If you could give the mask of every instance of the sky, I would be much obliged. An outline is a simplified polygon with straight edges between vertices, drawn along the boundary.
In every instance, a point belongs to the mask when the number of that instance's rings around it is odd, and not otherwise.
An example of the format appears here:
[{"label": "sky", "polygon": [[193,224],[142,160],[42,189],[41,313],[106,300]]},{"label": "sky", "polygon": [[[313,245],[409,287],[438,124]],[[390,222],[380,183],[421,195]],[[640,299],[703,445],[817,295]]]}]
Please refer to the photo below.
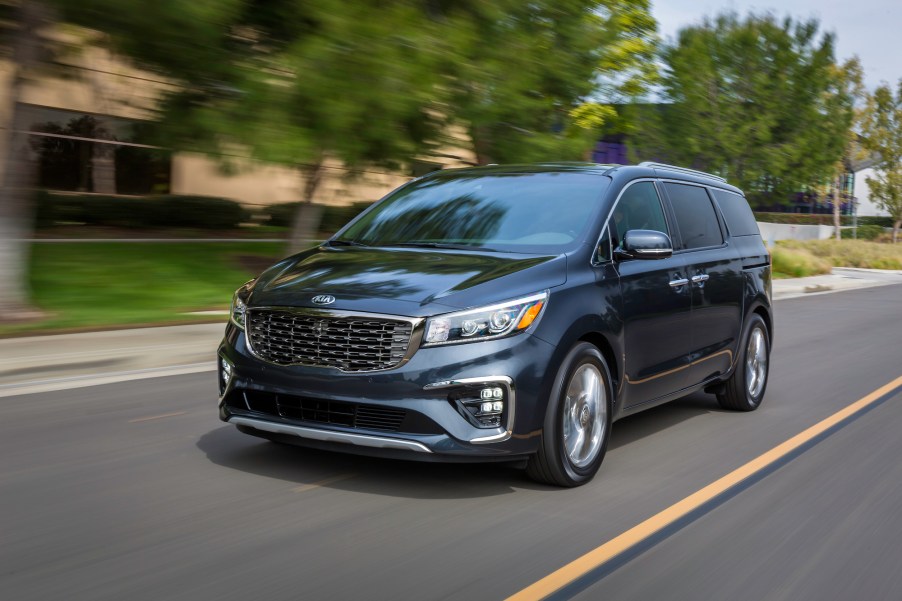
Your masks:
[{"label": "sky", "polygon": [[771,12],[779,16],[789,15],[796,19],[818,18],[822,31],[831,31],[836,34],[836,58],[842,61],[856,54],[863,65],[866,88],[872,90],[882,83],[889,83],[893,88],[902,77],[902,0],[856,0],[855,2],[832,0],[653,0],[652,11],[659,24],[659,33],[665,41],[674,39],[676,32],[683,27],[701,22],[707,16],[712,16],[726,10],[733,10],[743,16],[751,12]]}]

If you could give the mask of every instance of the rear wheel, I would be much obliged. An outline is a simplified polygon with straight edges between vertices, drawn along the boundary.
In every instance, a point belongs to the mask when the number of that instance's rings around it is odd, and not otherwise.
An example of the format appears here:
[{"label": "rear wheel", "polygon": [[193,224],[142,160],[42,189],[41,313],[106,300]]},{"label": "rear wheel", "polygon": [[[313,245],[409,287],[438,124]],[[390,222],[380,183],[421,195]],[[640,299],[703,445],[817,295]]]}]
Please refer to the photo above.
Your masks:
[{"label": "rear wheel", "polygon": [[611,426],[612,391],[610,375],[606,363],[597,348],[589,343],[581,342],[570,351],[559,369],[549,401],[539,451],[528,460],[527,472],[531,478],[544,483],[569,487],[579,486],[591,480],[600,467],[606,452]]},{"label": "rear wheel", "polygon": [[718,402],[723,408],[741,411],[751,411],[756,409],[762,401],[766,388],[769,371],[769,359],[770,349],[769,338],[766,326],[762,318],[754,313],[750,318],[743,344],[740,348],[742,355],[730,379],[726,382],[722,392],[717,395]]}]

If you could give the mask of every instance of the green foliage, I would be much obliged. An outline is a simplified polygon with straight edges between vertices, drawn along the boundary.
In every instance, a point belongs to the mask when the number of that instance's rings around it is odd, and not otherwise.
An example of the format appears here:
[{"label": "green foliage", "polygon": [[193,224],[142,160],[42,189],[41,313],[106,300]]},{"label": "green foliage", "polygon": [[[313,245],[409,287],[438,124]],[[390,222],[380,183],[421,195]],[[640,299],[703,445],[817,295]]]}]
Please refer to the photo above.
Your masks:
[{"label": "green foliage", "polygon": [[877,225],[859,225],[856,231],[849,228],[842,230],[841,235],[842,239],[846,239],[875,240],[884,234],[884,228]]},{"label": "green foliage", "polygon": [[[833,225],[833,214],[790,213],[768,212],[755,211],[756,221],[770,223],[803,225]],[[869,225],[878,226],[882,228],[891,227],[893,224],[891,218],[879,216],[858,216],[857,220],[858,226]],[[841,219],[841,226],[854,226],[855,219],[851,216],[843,215]]]},{"label": "green foliage", "polygon": [[817,257],[808,250],[803,248],[790,249],[778,246],[772,250],[772,270],[777,276],[794,277],[802,277],[830,273],[832,269],[831,263],[825,259]]},{"label": "green foliage", "polygon": [[249,213],[238,203],[229,199],[195,196],[124,197],[93,195],[58,195],[41,192],[36,195],[36,225],[41,228],[64,223],[80,223],[88,225],[130,228],[160,228],[183,227],[205,229],[232,229],[249,218]]},{"label": "green foliage", "polygon": [[611,102],[622,102],[643,92],[655,76],[656,23],[650,14],[649,0],[574,0],[560,1],[404,0],[388,3],[372,0],[325,0],[313,3],[300,0],[161,0],[151,6],[140,0],[53,0],[68,20],[105,32],[109,44],[144,67],[157,70],[177,85],[167,92],[163,114],[169,127],[163,134],[168,146],[221,154],[242,147],[259,159],[307,168],[328,157],[338,159],[353,170],[369,163],[393,168],[419,154],[427,154],[446,142],[450,124],[462,125],[469,132],[482,162],[580,158],[604,121],[612,118]]},{"label": "green foliage", "polygon": [[[320,222],[319,231],[325,233],[334,233],[373,203],[369,201],[362,201],[342,206],[324,205]],[[268,206],[263,211],[270,217],[266,224],[273,226],[286,227],[291,226],[298,208],[302,203],[298,202],[273,204]]]},{"label": "green foliage", "polygon": [[785,240],[777,242],[777,249],[804,250],[836,267],[851,267],[875,269],[890,269],[895,270],[902,269],[902,245],[888,244],[863,240],[831,240],[813,240],[803,241]]},{"label": "green foliage", "polygon": [[741,18],[728,13],[680,31],[676,42],[662,51],[667,73],[663,79],[663,98],[668,105],[660,111],[645,111],[636,129],[632,144],[641,158],[653,158],[718,173],[745,190],[751,201],[766,199],[769,205],[789,197],[790,193],[818,185],[831,179],[836,162],[841,158],[852,119],[856,87],[857,61],[837,66],[834,57],[834,42],[832,34],[819,35],[817,21],[779,20],[769,15]]},{"label": "green foliage", "polygon": [[880,86],[869,98],[864,112],[862,131],[862,145],[880,159],[875,167],[875,177],[866,178],[871,196],[881,208],[888,212],[894,222],[893,239],[897,239],[899,227],[902,223],[902,80],[900,80],[895,96],[889,86]]},{"label": "green foliage", "polygon": [[596,137],[600,125],[616,116],[611,104],[642,94],[655,73],[653,55],[657,39],[647,0],[584,0],[523,2],[518,0],[496,2],[450,1],[438,2],[450,35],[438,43],[447,59],[443,69],[449,74],[443,88],[449,93],[443,103],[451,120],[466,127],[480,163],[582,159]]}]

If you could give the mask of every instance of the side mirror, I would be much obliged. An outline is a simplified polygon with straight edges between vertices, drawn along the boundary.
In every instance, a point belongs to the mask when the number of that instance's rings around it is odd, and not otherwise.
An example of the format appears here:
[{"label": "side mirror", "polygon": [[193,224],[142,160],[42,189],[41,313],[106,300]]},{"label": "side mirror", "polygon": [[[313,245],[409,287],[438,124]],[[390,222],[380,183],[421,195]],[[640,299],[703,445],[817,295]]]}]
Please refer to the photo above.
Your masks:
[{"label": "side mirror", "polygon": [[653,230],[630,230],[624,235],[622,244],[615,251],[615,256],[619,259],[664,259],[672,256],[673,252],[672,243],[668,235],[662,232]]}]

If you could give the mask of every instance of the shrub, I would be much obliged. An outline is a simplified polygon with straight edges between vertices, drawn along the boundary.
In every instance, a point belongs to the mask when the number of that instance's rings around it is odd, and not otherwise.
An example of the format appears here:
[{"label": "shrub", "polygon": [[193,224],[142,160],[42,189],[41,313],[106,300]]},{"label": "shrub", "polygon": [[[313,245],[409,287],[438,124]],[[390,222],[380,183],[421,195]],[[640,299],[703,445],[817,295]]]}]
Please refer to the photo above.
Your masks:
[{"label": "shrub", "polygon": [[[814,214],[792,213],[768,212],[754,212],[757,221],[761,222],[800,225],[822,225],[833,226],[833,214]],[[883,227],[892,227],[892,218],[883,216],[859,216],[857,219],[859,226],[866,225],[873,225]],[[853,225],[854,220],[852,216],[844,215],[841,218],[841,225],[845,226],[849,226]]]},{"label": "shrub", "polygon": [[91,225],[131,228],[150,228],[187,227],[205,229],[232,229],[249,218],[249,214],[238,202],[221,198],[194,196],[125,197],[88,194],[52,194],[43,191],[36,193],[36,227],[46,227],[69,222]]},{"label": "shrub", "polygon": [[859,225],[856,234],[853,229],[844,229],[840,232],[843,239],[850,239],[854,237],[863,240],[875,240],[884,233],[884,228],[878,225]]},{"label": "shrub", "polygon": [[775,273],[787,275],[794,277],[803,277],[821,274],[830,273],[832,269],[830,262],[816,256],[804,248],[794,249],[777,246],[772,251],[772,268]]},{"label": "shrub", "polygon": [[[336,231],[371,205],[372,201],[361,201],[349,205],[337,206],[328,205],[323,206],[319,228],[320,232],[332,233]],[[268,225],[290,227],[299,208],[301,202],[292,202],[269,205],[263,210],[269,217]]]}]

